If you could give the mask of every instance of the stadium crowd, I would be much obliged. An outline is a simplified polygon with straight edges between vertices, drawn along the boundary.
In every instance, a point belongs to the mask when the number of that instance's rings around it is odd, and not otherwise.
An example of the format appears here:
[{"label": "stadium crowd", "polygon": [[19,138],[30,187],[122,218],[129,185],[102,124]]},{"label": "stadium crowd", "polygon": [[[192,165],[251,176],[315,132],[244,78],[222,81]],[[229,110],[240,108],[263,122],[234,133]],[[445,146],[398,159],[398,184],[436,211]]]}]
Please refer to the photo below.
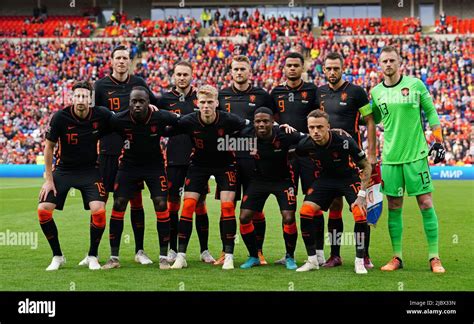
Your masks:
[{"label": "stadium crowd", "polygon": [[322,34],[332,37],[334,36],[349,35],[410,35],[421,32],[421,23],[419,18],[415,18],[407,17],[402,20],[394,20],[385,17],[380,19],[372,18],[371,19],[365,18],[349,18],[331,19],[331,21],[325,23],[322,29]]},{"label": "stadium crowd", "polygon": [[[171,73],[173,64],[180,59],[189,60],[193,63],[195,85],[207,83],[220,87],[230,86],[229,62],[234,54],[243,54],[249,56],[254,72],[253,83],[270,90],[282,81],[282,59],[289,50],[303,51],[308,57],[308,80],[320,85],[325,83],[322,67],[322,60],[329,51],[340,51],[345,57],[345,76],[347,80],[362,86],[368,91],[381,80],[381,74],[377,69],[377,56],[384,45],[393,44],[402,49],[404,73],[418,77],[428,86],[441,119],[447,151],[445,164],[454,165],[471,164],[473,152],[470,139],[473,103],[472,56],[474,41],[469,37],[457,38],[453,41],[442,41],[427,37],[395,38],[354,38],[350,41],[336,42],[330,38],[315,38],[305,32],[308,27],[301,20],[296,24],[281,20],[274,21],[279,31],[282,25],[296,29],[298,37],[275,37],[275,30],[267,29],[256,31],[251,27],[252,16],[247,21],[253,33],[246,42],[238,44],[226,39],[205,41],[191,37],[186,37],[171,41],[143,41],[144,54],[136,66],[135,74],[145,78],[155,95],[171,87]],[[0,85],[3,94],[0,104],[0,163],[36,163],[36,156],[42,152],[43,135],[51,113],[59,109],[69,102],[68,91],[75,80],[98,80],[109,73],[108,62],[111,50],[118,42],[83,40],[62,42],[56,41],[43,42],[27,40],[16,43],[4,40],[0,44],[4,50],[0,56],[0,63],[3,73],[0,77]],[[383,130],[378,128],[379,152],[383,147]]]},{"label": "stadium crowd", "polygon": [[188,36],[195,37],[201,28],[201,23],[193,18],[181,16],[178,18],[169,18],[166,20],[158,20],[154,21],[150,20],[143,20],[137,17],[132,20],[125,20],[119,23],[115,23],[108,26],[100,33],[95,36],[99,37],[114,37],[118,36],[129,37],[156,37],[173,36],[177,37],[184,36]]}]

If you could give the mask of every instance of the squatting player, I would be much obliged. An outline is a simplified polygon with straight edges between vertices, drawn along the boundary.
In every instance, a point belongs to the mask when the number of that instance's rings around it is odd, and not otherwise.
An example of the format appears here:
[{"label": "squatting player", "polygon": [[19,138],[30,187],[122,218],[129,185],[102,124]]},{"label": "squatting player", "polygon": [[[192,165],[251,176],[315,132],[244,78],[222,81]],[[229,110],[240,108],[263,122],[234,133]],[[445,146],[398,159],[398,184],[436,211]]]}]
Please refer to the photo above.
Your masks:
[{"label": "squatting player", "polygon": [[[231,67],[232,85],[219,91],[219,108],[221,109],[252,121],[254,116],[254,112],[260,107],[265,107],[273,109],[272,97],[262,88],[252,86],[252,70],[249,58],[243,55],[237,55],[232,58]],[[236,151],[237,163],[237,177],[236,200],[240,200],[241,192],[245,192],[251,179],[254,175],[255,164],[253,159],[247,151]],[[267,264],[262,252],[266,226],[266,221],[263,211],[255,211],[253,215],[253,221],[257,242],[258,253],[262,266]],[[216,264],[221,264],[223,261],[223,253],[217,261]]]},{"label": "squatting player", "polygon": [[[362,115],[367,126],[368,154],[368,160],[373,166],[376,162],[376,134],[372,113],[367,95],[363,88],[342,79],[343,63],[343,57],[338,53],[332,52],[327,55],[324,61],[323,70],[328,83],[318,88],[317,95],[320,109],[324,111],[329,115],[332,128],[339,128],[344,130],[351,135],[361,149],[362,143],[359,127],[359,118]],[[339,238],[342,234],[343,230],[343,223],[342,216],[343,202],[342,197],[337,197],[329,207],[328,230],[331,243],[331,253],[329,258],[323,266],[326,267],[333,267],[342,265],[342,260],[340,256],[340,242]],[[367,268],[374,268],[368,253],[370,234],[370,227],[368,227],[365,244],[366,254],[364,257],[364,261]],[[323,247],[324,237],[324,228],[316,228],[316,240],[317,250]],[[321,216],[315,216],[322,218],[314,223],[316,227],[324,225],[324,221]]]},{"label": "squatting player", "polygon": [[[425,85],[417,78],[401,75],[400,70],[401,59],[395,47],[387,46],[382,49],[379,60],[384,76],[384,80],[370,91],[373,102],[374,116],[380,117],[384,127],[384,145],[382,155],[382,178],[383,182],[382,190],[387,195],[388,205],[388,225],[394,256],[386,265],[380,268],[384,271],[393,271],[403,267],[402,256],[402,235],[403,225],[402,216],[403,198],[405,190],[409,196],[415,196],[422,215],[424,229],[428,243],[429,259],[431,270],[436,273],[445,273],[444,269],[439,258],[438,247],[438,220],[433,204],[431,193],[434,189],[431,179],[427,156],[434,152],[436,153],[435,164],[444,160],[445,151],[442,145],[443,140],[439,119],[431,97]],[[435,136],[436,141],[429,151],[426,142],[421,115],[423,111]]]},{"label": "squatting player", "polygon": [[154,111],[149,106],[149,93],[145,87],[139,86],[133,88],[130,94],[129,110],[115,114],[110,121],[112,131],[116,132],[124,139],[122,153],[119,159],[119,167],[114,186],[114,202],[110,222],[110,235],[111,257],[102,269],[120,268],[119,257],[120,242],[123,229],[123,218],[129,200],[133,198],[136,188],[135,184],[142,181],[147,184],[154,207],[156,216],[156,221],[160,250],[159,263],[160,269],[169,269],[169,264],[167,260],[167,255],[169,240],[169,213],[167,207],[167,194],[168,186],[163,157],[163,153],[160,146],[160,139],[168,125],[176,125],[178,119],[177,115],[164,110]]},{"label": "squatting player", "polygon": [[[120,45],[113,49],[110,63],[112,70],[111,74],[97,81],[94,86],[95,92],[95,104],[106,107],[115,113],[127,110],[129,106],[130,98],[130,93],[133,87],[138,86],[142,86],[146,88],[149,94],[151,103],[156,105],[156,99],[142,78],[129,74],[129,70],[131,63],[129,50],[126,46]],[[118,159],[122,150],[123,141],[118,134],[109,134],[100,140],[100,147],[99,160],[100,170],[107,193],[114,191],[114,183],[118,168]],[[130,200],[131,210],[130,214],[132,227],[135,239],[135,261],[142,264],[152,264],[151,259],[145,254],[143,245],[144,239],[144,212],[142,202],[141,189],[143,189],[143,184],[139,183],[136,187],[136,195]]]},{"label": "squatting player", "polygon": [[[303,81],[302,76],[304,69],[304,58],[300,53],[292,52],[285,57],[283,70],[286,80],[283,84],[274,88],[271,93],[277,113],[279,123],[284,124],[288,124],[293,127],[299,132],[307,133],[307,116],[313,109],[319,109],[316,94],[317,88],[314,84]],[[294,179],[297,190],[298,188],[299,179],[301,178],[302,189],[305,194],[315,179],[315,166],[309,158],[298,156],[291,160],[292,169],[294,173]],[[323,245],[317,251],[320,265],[324,264],[325,260],[324,256]],[[324,221],[322,212],[318,210],[318,216],[314,219]],[[274,263],[281,264],[285,264],[285,258],[284,257]],[[323,229],[323,224],[319,227]]]},{"label": "squatting player", "polygon": [[[91,107],[92,97],[92,86],[86,82],[76,82],[72,88],[73,92],[72,105],[56,112],[52,117],[46,135],[44,154],[45,160],[45,182],[42,187],[39,196],[38,215],[41,227],[52,250],[53,254],[52,263],[45,269],[49,271],[58,269],[67,261],[62,253],[58,237],[58,231],[53,216],[54,209],[62,210],[70,188],[75,188],[81,191],[84,209],[91,211],[90,235],[90,248],[87,256],[79,265],[88,265],[91,270],[101,269],[97,258],[99,244],[106,225],[105,205],[106,193],[101,178],[97,163],[97,145],[101,131],[108,127],[109,121],[112,115],[105,107]],[[53,168],[53,150],[57,144],[55,154],[56,160]]]},{"label": "squatting player", "polygon": [[[189,158],[193,148],[190,136],[186,134],[181,134],[170,138],[167,142],[166,147],[166,168],[168,180],[168,207],[170,215],[170,249],[168,253],[168,262],[174,262],[177,255],[178,228],[179,218],[178,214],[180,207],[186,173],[189,166]],[[161,97],[158,102],[158,108],[174,112],[180,115],[186,115],[194,112],[197,107],[197,103],[196,90],[191,85],[193,73],[192,65],[186,61],[180,61],[174,66],[173,77],[175,86]],[[207,187],[201,195],[196,207],[196,231],[200,242],[201,260],[207,263],[214,263],[215,261],[208,249],[209,226],[209,222],[205,200],[207,193]]]},{"label": "squatting player", "polygon": [[297,268],[294,257],[297,239],[297,228],[295,220],[296,202],[295,187],[288,161],[288,152],[291,146],[296,145],[306,134],[295,132],[288,134],[278,126],[274,126],[273,111],[265,107],[256,109],[254,116],[254,127],[242,135],[257,139],[257,148],[252,153],[256,166],[256,174],[251,180],[243,196],[240,213],[240,231],[244,242],[249,252],[250,256],[246,262],[239,267],[245,269],[261,264],[258,254],[256,232],[253,222],[253,212],[262,210],[267,199],[271,194],[275,195],[278,202],[283,220],[283,234],[286,250],[285,260],[287,269],[293,270]]},{"label": "squatting player", "polygon": [[[329,115],[321,110],[314,110],[308,116],[308,128],[310,136],[300,141],[296,148],[296,153],[300,155],[309,156],[318,167],[319,175],[305,195],[304,202],[300,210],[301,231],[308,255],[308,261],[295,271],[302,272],[320,268],[316,252],[316,245],[313,219],[319,210],[327,210],[336,197],[344,196],[351,207],[355,222],[354,231],[356,247],[355,270],[356,274],[367,274],[364,264],[365,251],[364,244],[367,227],[365,190],[368,186],[371,173],[371,166],[364,153],[350,135],[340,129],[330,129]],[[362,170],[360,177],[356,165]]]},{"label": "squatting player", "polygon": [[171,269],[179,269],[187,267],[186,258],[186,251],[192,231],[192,217],[201,193],[207,186],[209,178],[213,174],[220,189],[222,231],[221,237],[224,247],[225,257],[222,269],[226,270],[234,268],[233,260],[234,242],[236,231],[235,206],[234,206],[236,179],[235,152],[224,149],[219,149],[218,141],[223,140],[226,136],[242,130],[250,122],[236,115],[223,111],[216,110],[218,106],[218,90],[208,84],[199,88],[197,96],[199,111],[181,117],[178,126],[172,133],[186,133],[192,137],[194,151],[191,157],[191,163],[187,172],[185,183],[184,201],[178,228],[179,232],[178,255]]}]

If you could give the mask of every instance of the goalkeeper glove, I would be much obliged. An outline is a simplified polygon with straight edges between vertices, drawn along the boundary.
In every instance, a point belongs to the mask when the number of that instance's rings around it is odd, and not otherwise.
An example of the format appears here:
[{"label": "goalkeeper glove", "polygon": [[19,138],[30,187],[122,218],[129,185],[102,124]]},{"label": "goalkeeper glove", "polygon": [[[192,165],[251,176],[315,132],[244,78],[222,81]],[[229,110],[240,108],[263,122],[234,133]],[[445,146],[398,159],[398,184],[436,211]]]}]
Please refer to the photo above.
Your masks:
[{"label": "goalkeeper glove", "polygon": [[434,163],[436,164],[444,160],[445,158],[445,154],[446,152],[442,144],[438,143],[434,143],[430,149],[429,154],[430,156],[434,157]]}]

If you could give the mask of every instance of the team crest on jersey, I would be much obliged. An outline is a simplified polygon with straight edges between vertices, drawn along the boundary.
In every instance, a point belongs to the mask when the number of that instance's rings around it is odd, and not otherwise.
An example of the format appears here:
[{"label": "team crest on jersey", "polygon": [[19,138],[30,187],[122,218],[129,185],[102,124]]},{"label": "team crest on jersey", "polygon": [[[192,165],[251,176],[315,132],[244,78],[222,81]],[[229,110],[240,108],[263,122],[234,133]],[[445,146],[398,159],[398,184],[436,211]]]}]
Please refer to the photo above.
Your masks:
[{"label": "team crest on jersey", "polygon": [[256,99],[256,96],[254,95],[250,95],[249,98],[251,103],[254,103]]},{"label": "team crest on jersey", "polygon": [[334,159],[337,159],[339,157],[339,153],[337,151],[333,151],[335,152],[332,152],[332,155]]},{"label": "team crest on jersey", "polygon": [[347,100],[347,93],[346,92],[342,92],[341,95],[341,101],[343,102]]},{"label": "team crest on jersey", "polygon": [[301,95],[303,99],[307,99],[308,93],[305,91],[304,90],[301,94]]},{"label": "team crest on jersey", "polygon": [[93,129],[97,129],[99,125],[99,122],[93,122],[92,125]]},{"label": "team crest on jersey", "polygon": [[151,125],[150,129],[152,133],[156,133],[157,129],[157,125]]},{"label": "team crest on jersey", "polygon": [[407,87],[401,89],[401,91],[402,95],[406,97],[407,96],[409,95],[409,88],[405,88]]},{"label": "team crest on jersey", "polygon": [[224,132],[225,134],[224,129],[218,129],[218,136],[220,137],[224,136]]}]

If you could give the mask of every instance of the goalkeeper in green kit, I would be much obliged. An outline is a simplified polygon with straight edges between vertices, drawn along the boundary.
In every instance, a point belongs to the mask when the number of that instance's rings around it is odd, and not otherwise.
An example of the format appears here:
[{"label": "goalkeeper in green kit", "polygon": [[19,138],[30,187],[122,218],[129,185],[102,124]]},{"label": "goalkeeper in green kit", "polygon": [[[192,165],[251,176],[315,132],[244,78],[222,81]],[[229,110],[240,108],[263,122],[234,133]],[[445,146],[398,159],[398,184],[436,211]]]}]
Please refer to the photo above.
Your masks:
[{"label": "goalkeeper in green kit", "polygon": [[[431,179],[427,156],[433,154],[435,155],[434,163],[438,163],[444,160],[445,151],[442,145],[442,133],[438,116],[430,95],[422,81],[417,78],[401,75],[400,70],[401,59],[395,47],[387,46],[382,49],[379,60],[384,76],[384,81],[371,90],[373,112],[376,123],[382,122],[384,127],[384,144],[382,152],[382,168],[383,192],[387,195],[388,205],[388,225],[394,256],[381,270],[386,271],[393,271],[403,268],[402,255],[402,241],[403,221],[402,214],[403,198],[405,190],[409,196],[415,196],[422,215],[424,229],[428,243],[429,259],[432,272],[437,273],[445,273],[444,269],[439,258],[438,249],[438,221],[432,199],[431,193],[434,189]],[[422,111],[428,121],[436,140],[429,151],[423,129]]]}]

